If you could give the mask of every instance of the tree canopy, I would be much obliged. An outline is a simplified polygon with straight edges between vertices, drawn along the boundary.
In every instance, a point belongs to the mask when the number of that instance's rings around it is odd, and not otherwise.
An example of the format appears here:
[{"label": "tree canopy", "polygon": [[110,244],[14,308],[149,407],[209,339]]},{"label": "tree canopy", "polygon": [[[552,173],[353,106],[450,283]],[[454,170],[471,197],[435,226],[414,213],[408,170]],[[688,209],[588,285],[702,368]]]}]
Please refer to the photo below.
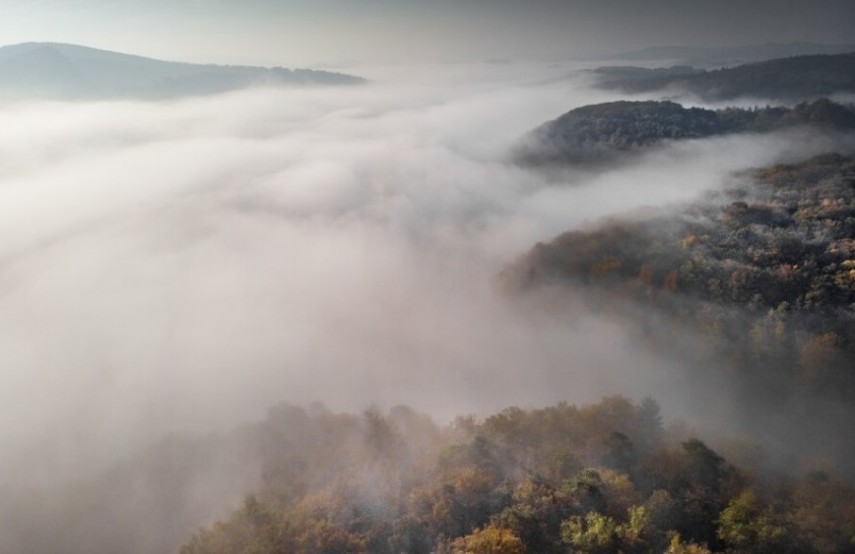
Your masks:
[{"label": "tree canopy", "polygon": [[[264,449],[265,481],[228,519],[201,530],[182,547],[182,554],[256,553],[419,553],[478,554],[656,552],[851,552],[855,535],[855,490],[830,476],[760,477],[732,465],[703,441],[663,427],[656,403],[649,399],[637,404],[622,397],[611,397],[589,406],[562,404],[540,409],[511,408],[480,420],[463,418],[442,427],[406,408],[352,415],[282,406],[254,429],[261,443],[275,447]],[[622,459],[613,456],[615,434],[635,455]],[[382,424],[391,441],[377,444],[373,429]]]}]

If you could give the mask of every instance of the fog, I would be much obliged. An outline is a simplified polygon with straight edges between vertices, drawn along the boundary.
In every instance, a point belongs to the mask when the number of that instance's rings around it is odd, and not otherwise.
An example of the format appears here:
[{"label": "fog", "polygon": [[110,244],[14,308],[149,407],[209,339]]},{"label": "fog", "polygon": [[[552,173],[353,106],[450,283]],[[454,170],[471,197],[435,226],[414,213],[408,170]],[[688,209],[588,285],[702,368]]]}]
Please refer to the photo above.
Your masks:
[{"label": "fog", "polygon": [[[208,98],[154,103],[11,103],[0,106],[0,350],[3,354],[4,382],[0,396],[0,486],[45,489],[98,473],[166,434],[217,432],[261,417],[270,406],[283,401],[305,405],[317,400],[338,411],[407,404],[444,420],[463,413],[483,414],[509,405],[538,406],[557,401],[586,402],[611,394],[657,398],[667,417],[729,426],[726,383],[690,383],[672,363],[637,347],[620,322],[584,311],[568,291],[560,308],[542,299],[511,299],[495,284],[501,269],[538,242],[611,214],[682,203],[722,184],[732,170],[806,158],[830,148],[832,139],[799,131],[784,134],[720,138],[669,145],[623,165],[595,173],[548,175],[509,164],[508,152],[526,131],[577,106],[616,98],[591,89],[583,78],[560,79],[572,66],[506,64],[362,68],[371,84],[352,88],[247,91]],[[716,395],[716,412],[696,407]]]}]

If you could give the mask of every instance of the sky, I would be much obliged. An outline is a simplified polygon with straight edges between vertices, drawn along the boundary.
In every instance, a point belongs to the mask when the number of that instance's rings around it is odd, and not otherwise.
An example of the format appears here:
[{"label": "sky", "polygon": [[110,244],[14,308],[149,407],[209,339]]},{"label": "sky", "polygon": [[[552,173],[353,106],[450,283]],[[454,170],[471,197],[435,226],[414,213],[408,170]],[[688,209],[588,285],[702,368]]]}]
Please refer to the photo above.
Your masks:
[{"label": "sky", "polygon": [[796,41],[855,43],[855,3],[850,0],[531,0],[199,0],[0,0],[0,45],[31,41],[66,42],[180,61],[306,66],[409,61],[447,61],[497,59],[562,59],[666,45],[717,46]]}]

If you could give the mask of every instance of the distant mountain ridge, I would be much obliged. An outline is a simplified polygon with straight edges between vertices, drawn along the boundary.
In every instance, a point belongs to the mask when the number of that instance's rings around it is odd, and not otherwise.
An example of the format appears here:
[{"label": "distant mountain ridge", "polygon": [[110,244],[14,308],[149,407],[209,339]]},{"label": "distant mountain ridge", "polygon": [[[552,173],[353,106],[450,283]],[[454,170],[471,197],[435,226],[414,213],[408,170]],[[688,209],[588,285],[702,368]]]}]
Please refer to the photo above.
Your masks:
[{"label": "distant mountain ridge", "polygon": [[770,43],[713,48],[705,47],[670,46],[655,47],[621,53],[613,56],[613,59],[630,62],[639,61],[669,60],[683,64],[706,66],[730,65],[762,61],[772,59],[808,55],[829,55],[846,53],[855,51],[855,43],[847,44],[828,44],[808,42],[790,42],[788,43]]},{"label": "distant mountain ridge", "polygon": [[128,98],[141,98],[152,99],[214,94],[254,86],[350,85],[364,82],[362,78],[333,72],[276,67],[234,66],[172,62],[69,44],[53,43],[24,43],[0,48],[0,97],[26,97],[75,99]]},{"label": "distant mountain ridge", "polygon": [[741,97],[791,101],[809,100],[837,93],[855,93],[855,51],[846,54],[824,55],[809,55],[769,60],[710,71],[694,71],[684,66],[677,66],[667,69],[649,69],[633,67],[602,67],[592,71],[599,78],[599,87],[633,93],[641,93],[655,91],[683,91],[708,101],[732,100]]}]

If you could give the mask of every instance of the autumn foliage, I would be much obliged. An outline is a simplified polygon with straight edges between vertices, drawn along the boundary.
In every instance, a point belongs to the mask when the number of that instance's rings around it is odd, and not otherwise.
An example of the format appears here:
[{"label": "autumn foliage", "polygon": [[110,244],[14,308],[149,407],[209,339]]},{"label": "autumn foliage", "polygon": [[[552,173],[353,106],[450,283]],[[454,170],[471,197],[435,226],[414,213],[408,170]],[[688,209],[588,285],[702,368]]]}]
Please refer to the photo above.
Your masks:
[{"label": "autumn foliage", "polygon": [[682,431],[663,427],[657,404],[650,400],[635,404],[622,397],[612,397],[590,406],[559,405],[535,410],[512,408],[480,420],[465,416],[443,427],[403,406],[382,414],[373,409],[360,416],[336,414],[317,406],[309,410],[288,406],[278,407],[252,431],[263,448],[265,482],[226,520],[199,531],[181,550],[182,554],[255,553],[414,553],[479,554],[655,552],[690,553],[716,552],[851,553],[855,536],[855,490],[828,474],[816,473],[801,476],[761,475],[734,466],[698,438],[685,438]]}]

